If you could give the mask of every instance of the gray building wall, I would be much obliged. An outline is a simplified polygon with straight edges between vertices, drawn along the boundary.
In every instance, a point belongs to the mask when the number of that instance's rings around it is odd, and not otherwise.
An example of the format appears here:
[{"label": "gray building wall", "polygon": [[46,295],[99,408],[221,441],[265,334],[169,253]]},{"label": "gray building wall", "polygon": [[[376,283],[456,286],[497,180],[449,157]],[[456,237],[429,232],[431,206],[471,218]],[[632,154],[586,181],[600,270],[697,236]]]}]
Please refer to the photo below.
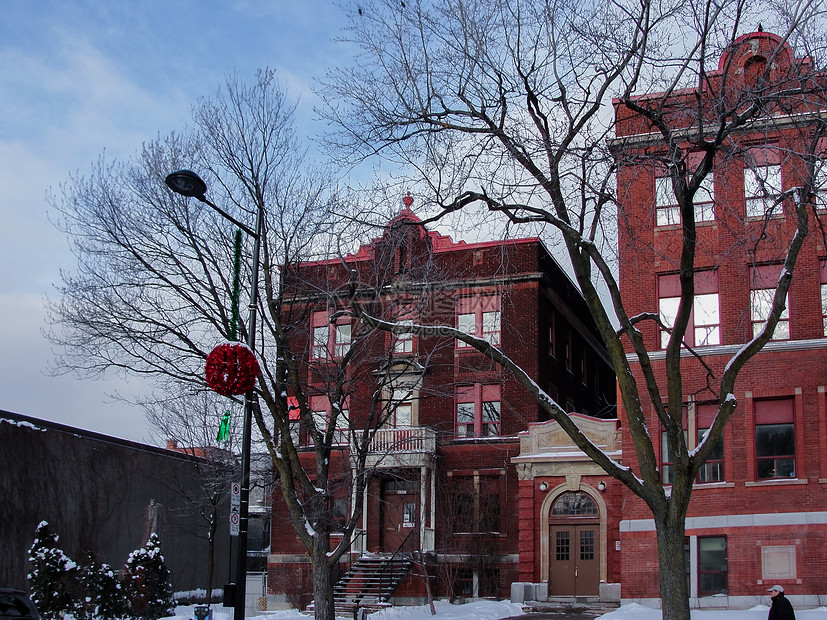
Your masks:
[{"label": "gray building wall", "polygon": [[[28,589],[28,549],[32,542],[36,526],[43,520],[48,522],[52,531],[60,536],[60,546],[69,557],[80,563],[90,550],[98,560],[118,569],[122,568],[130,552],[143,546],[152,530],[158,533],[166,563],[171,571],[174,589],[179,592],[207,587],[208,563],[208,524],[193,500],[200,495],[199,459],[164,449],[124,440],[0,410],[0,578],[0,586]],[[229,533],[227,496],[219,514],[216,536],[213,588],[220,588],[229,581]]]}]

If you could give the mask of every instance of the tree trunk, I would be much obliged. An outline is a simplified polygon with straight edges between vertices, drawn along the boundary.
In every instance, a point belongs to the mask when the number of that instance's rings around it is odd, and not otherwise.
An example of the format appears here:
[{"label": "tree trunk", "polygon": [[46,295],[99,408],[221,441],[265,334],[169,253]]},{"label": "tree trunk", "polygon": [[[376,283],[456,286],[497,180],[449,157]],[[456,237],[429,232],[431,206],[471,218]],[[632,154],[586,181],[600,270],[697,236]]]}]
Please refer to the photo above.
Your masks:
[{"label": "tree trunk", "polygon": [[317,532],[315,544],[312,552],[314,607],[314,614],[315,620],[335,620],[335,614],[333,592],[333,567],[329,563],[327,553],[329,546],[329,537]]},{"label": "tree trunk", "polygon": [[685,559],[685,511],[674,509],[674,497],[667,512],[660,518],[655,514],[658,548],[662,615],[665,620],[690,620],[689,595]]}]

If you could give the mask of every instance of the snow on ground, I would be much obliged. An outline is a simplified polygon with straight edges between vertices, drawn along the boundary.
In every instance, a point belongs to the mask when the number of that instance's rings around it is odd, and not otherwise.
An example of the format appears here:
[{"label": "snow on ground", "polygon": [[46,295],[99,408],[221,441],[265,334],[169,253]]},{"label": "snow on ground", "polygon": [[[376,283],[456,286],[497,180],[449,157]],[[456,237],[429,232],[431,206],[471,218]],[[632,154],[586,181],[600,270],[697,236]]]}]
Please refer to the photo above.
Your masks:
[{"label": "snow on ground", "polygon": [[[500,620],[524,613],[521,605],[504,601],[480,601],[459,605],[453,605],[444,601],[436,601],[437,620]],[[763,605],[759,605],[748,610],[713,611],[692,611],[692,620],[766,620],[769,608]],[[390,608],[370,615],[369,620],[427,620],[431,618],[429,606],[412,607],[402,606]],[[661,620],[661,611],[634,604],[629,604],[602,616],[599,620]],[[247,616],[246,620],[308,620],[312,617],[293,611],[282,611],[264,612],[256,616]],[[796,610],[796,620],[827,620],[827,606],[816,609]],[[176,615],[163,620],[195,620],[193,606],[177,607]],[[233,609],[213,605],[213,620],[232,620]]]},{"label": "snow on ground", "polygon": [[[479,601],[456,606],[445,601],[434,601],[438,620],[497,620],[523,614],[522,605],[505,601]],[[428,604],[423,606],[404,606],[392,607],[369,615],[370,620],[426,620],[432,618]],[[245,620],[311,620],[312,616],[304,615],[295,610],[285,611],[264,612],[259,616],[247,616]],[[193,606],[177,607],[175,616],[162,620],[191,620],[195,618]],[[232,620],[233,609],[213,605],[213,620]],[[351,617],[343,620],[352,620]]]},{"label": "snow on ground", "polygon": [[[692,610],[691,615],[693,620],[766,620],[769,612],[769,607],[764,605],[759,605],[747,610],[710,610],[706,611]],[[623,606],[617,610],[601,616],[599,620],[661,620],[661,611],[634,604]],[[827,620],[827,607],[821,607],[817,609],[795,610],[796,620]]]}]

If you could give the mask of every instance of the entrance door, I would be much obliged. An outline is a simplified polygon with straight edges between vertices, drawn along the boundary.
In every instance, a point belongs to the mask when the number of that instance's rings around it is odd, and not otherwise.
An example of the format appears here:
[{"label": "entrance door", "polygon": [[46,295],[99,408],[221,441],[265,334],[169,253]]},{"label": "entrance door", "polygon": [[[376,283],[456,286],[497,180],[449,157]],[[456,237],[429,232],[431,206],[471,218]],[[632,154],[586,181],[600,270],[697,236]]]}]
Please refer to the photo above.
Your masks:
[{"label": "entrance door", "polygon": [[581,525],[550,525],[550,575],[549,594],[559,596],[589,596],[598,594],[599,584],[599,524],[585,524]]},{"label": "entrance door", "polygon": [[406,550],[419,549],[419,490],[417,481],[389,479],[382,482],[381,503],[381,530],[382,534],[381,547],[382,552],[395,552],[407,539]]}]

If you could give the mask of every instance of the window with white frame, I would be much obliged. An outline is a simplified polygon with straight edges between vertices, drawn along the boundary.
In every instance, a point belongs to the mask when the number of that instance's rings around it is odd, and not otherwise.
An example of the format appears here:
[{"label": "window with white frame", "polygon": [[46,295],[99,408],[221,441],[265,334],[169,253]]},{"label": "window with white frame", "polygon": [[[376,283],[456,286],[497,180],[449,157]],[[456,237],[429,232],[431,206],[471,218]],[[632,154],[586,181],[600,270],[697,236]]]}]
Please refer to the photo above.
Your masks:
[{"label": "window with white frame", "polygon": [[823,156],[816,161],[814,168],[814,182],[813,187],[815,196],[816,208],[823,211],[827,209],[827,160]]},{"label": "window with white frame", "polygon": [[[782,269],[781,265],[765,265],[752,268],[750,282],[751,286],[750,297],[750,310],[753,336],[757,335],[763,327],[771,312],[777,284]],[[789,301],[789,294],[786,295],[785,305],[771,338],[775,340],[788,340],[790,336]]]},{"label": "window with white frame", "polygon": [[[655,177],[656,215],[656,226],[676,225],[681,223],[680,210],[673,189],[671,177],[667,176]],[[694,199],[695,223],[714,221],[714,173],[709,173],[704,179],[695,194]]]},{"label": "window with white frame", "polygon": [[[466,333],[479,337],[496,346],[500,345],[500,330],[501,324],[500,295],[477,295],[461,297],[457,303],[457,329]],[[457,341],[457,348],[469,348],[467,344],[461,341]]]},{"label": "window with white frame", "polygon": [[316,430],[324,434],[327,432],[331,424],[335,424],[333,435],[333,444],[338,445],[348,444],[349,426],[349,409],[345,408],[339,409],[336,403],[331,404],[328,396],[311,396],[308,403],[311,409],[312,418],[312,422]]},{"label": "window with white frame", "polygon": [[744,190],[746,205],[746,217],[763,217],[768,213],[779,212],[780,208],[775,204],[782,190],[782,173],[780,164],[769,164],[763,165],[749,166],[744,168]]},{"label": "window with white frame", "polygon": [[391,415],[389,417],[393,422],[393,426],[398,428],[405,427],[409,427],[413,425],[413,401],[413,389],[410,387],[397,387],[391,390],[391,398],[388,404]]},{"label": "window with white frame", "polygon": [[500,385],[487,385],[475,384],[471,386],[464,386],[457,389],[456,404],[456,436],[462,438],[485,437],[500,436]]},{"label": "window with white frame", "polygon": [[352,342],[351,333],[352,328],[349,317],[342,317],[331,324],[328,312],[314,312],[312,316],[312,333],[311,356],[314,359],[342,358],[350,348]]},{"label": "window with white frame", "polygon": [[794,478],[796,473],[795,429],[794,418],[794,400],[790,398],[754,400],[755,426],[756,470],[758,479]]},{"label": "window with white frame", "polygon": [[[414,334],[410,332],[402,333],[394,334],[394,353],[403,354],[412,353],[414,349]],[[403,320],[396,321],[401,325],[409,326],[413,325],[413,319],[401,319]]]},{"label": "window with white frame", "polygon": [[[720,316],[717,271],[700,271],[695,273],[695,295],[693,301],[693,306],[684,338],[684,343],[696,347],[720,344]],[[663,274],[658,276],[659,318],[664,327],[670,329],[674,326],[679,306],[681,289],[678,274]],[[662,327],[660,331],[660,348],[666,348],[670,337],[670,332]]]},{"label": "window with white frame", "polygon": [[680,211],[674,194],[671,177],[667,176],[655,177],[656,217],[656,224],[659,226],[676,225],[680,223]]}]

